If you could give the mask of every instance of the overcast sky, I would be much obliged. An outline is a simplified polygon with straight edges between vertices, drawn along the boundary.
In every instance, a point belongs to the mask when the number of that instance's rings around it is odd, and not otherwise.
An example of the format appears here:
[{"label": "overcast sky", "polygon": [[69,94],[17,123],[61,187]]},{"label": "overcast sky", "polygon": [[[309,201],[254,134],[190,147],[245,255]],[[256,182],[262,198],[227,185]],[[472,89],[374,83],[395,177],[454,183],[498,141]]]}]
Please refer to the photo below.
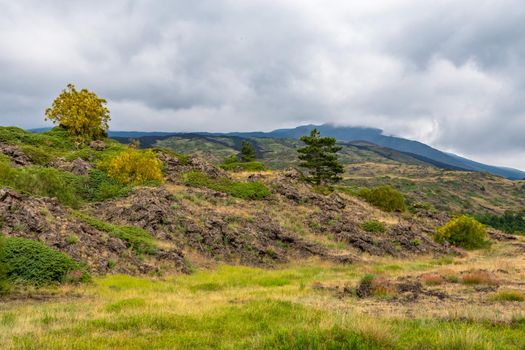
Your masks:
[{"label": "overcast sky", "polygon": [[228,0],[84,1],[0,0],[0,124],[29,128],[44,126],[43,111],[69,82],[92,90],[108,100],[112,118],[110,126],[113,130],[212,131],[239,131],[268,130],[308,123],[330,123],[379,127],[387,133],[418,140],[481,161],[525,169],[525,4],[524,0],[462,1],[398,1]]}]

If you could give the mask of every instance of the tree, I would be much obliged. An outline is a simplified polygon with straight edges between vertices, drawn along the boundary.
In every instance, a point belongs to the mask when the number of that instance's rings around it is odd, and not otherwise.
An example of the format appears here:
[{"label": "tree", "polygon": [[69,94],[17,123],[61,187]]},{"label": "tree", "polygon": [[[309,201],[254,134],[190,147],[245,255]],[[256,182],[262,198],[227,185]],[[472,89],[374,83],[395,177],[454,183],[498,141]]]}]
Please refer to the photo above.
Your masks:
[{"label": "tree", "polygon": [[317,185],[321,185],[335,183],[341,180],[340,174],[344,172],[342,166],[338,161],[336,153],[342,149],[336,145],[336,139],[331,137],[320,137],[320,133],[317,129],[313,129],[309,136],[304,136],[299,139],[307,145],[297,150],[299,154],[299,158],[302,162],[299,166],[309,169],[309,176],[306,177],[306,180]]},{"label": "tree", "polygon": [[55,123],[67,130],[71,135],[76,136],[85,141],[90,140],[99,139],[107,136],[108,124],[110,117],[109,109],[106,106],[106,100],[98,97],[95,93],[84,89],[77,91],[73,84],[68,84],[66,89],[54,100],[51,108],[47,108],[45,112],[45,120],[49,120]]},{"label": "tree", "polygon": [[241,146],[241,151],[240,158],[241,156],[241,161],[246,162],[250,162],[255,160],[255,149],[251,142],[244,140],[243,139]]}]

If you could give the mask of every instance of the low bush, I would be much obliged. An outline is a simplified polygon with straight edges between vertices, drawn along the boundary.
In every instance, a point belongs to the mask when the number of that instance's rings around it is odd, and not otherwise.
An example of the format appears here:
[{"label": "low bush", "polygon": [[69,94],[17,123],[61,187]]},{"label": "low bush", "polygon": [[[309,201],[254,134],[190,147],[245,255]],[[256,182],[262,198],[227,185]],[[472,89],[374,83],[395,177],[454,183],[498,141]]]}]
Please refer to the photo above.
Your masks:
[{"label": "low bush", "polygon": [[425,285],[433,286],[442,284],[445,282],[445,278],[439,274],[435,273],[426,273],[420,276],[420,278],[421,282]]},{"label": "low bush", "polygon": [[385,298],[393,296],[397,293],[397,288],[386,278],[377,276],[373,274],[366,274],[360,281],[356,289],[356,293],[358,297],[363,298],[372,296],[376,297]]},{"label": "low bush", "polygon": [[517,213],[509,211],[500,216],[491,214],[479,215],[475,218],[482,223],[511,234],[525,234],[525,212]]},{"label": "low bush", "polygon": [[37,286],[43,286],[48,284],[68,282],[83,282],[89,280],[89,275],[81,265],[63,253],[53,249],[37,241],[14,237],[10,237],[5,240],[4,252],[2,255],[2,261],[7,267],[7,277],[13,284],[29,284]]},{"label": "low bush", "polygon": [[466,273],[461,276],[461,283],[468,285],[498,285],[499,283],[493,275],[487,271],[479,270],[475,271],[471,271]]},{"label": "low bush", "polygon": [[153,151],[150,150],[140,151],[131,148],[108,160],[107,165],[102,164],[103,168],[107,166],[107,172],[109,176],[124,184],[130,184],[141,185],[146,183],[149,181],[162,181],[162,164]]},{"label": "low bush", "polygon": [[234,197],[245,199],[252,199],[254,200],[263,199],[271,195],[270,190],[263,184],[257,181],[249,182],[236,182],[226,178],[212,179],[205,174],[198,171],[191,171],[182,175],[182,182],[187,185],[197,187],[206,187],[217,191],[226,193]]},{"label": "low bush", "polygon": [[496,301],[510,301],[521,302],[525,301],[525,295],[522,291],[515,289],[502,289],[497,292],[491,296],[491,300]]},{"label": "low bush", "polygon": [[369,203],[385,211],[390,212],[398,211],[401,212],[405,210],[405,197],[397,190],[390,186],[380,186],[375,188],[371,189],[364,188],[359,191],[359,196],[364,199]]},{"label": "low bush", "polygon": [[10,187],[18,191],[36,196],[55,197],[64,205],[75,207],[79,206],[82,200],[82,191],[85,191],[85,178],[68,172],[62,171],[52,168],[47,168],[38,166],[34,166],[17,168],[11,166],[8,162],[0,160],[0,185]]},{"label": "low bush", "polygon": [[468,249],[475,249],[484,247],[488,245],[487,233],[483,225],[473,218],[465,215],[458,217],[451,220],[445,225],[437,229],[434,237],[437,242],[442,243],[446,241],[456,246]]},{"label": "low bush", "polygon": [[123,226],[107,223],[80,212],[75,212],[74,215],[89,225],[101,231],[107,232],[112,236],[121,239],[127,243],[129,247],[139,254],[144,254],[142,253],[153,255],[156,253],[156,244],[154,239],[149,232],[141,228],[133,226]]},{"label": "low bush", "polygon": [[266,170],[266,169],[265,165],[261,162],[253,161],[249,162],[238,162],[224,163],[220,165],[221,168],[228,171],[262,171]]},{"label": "low bush", "polygon": [[376,220],[368,220],[370,221],[366,221],[361,224],[361,228],[365,231],[375,233],[381,233],[386,231],[386,227],[385,227],[384,223],[381,222]]},{"label": "low bush", "polygon": [[5,294],[9,292],[10,286],[8,280],[7,269],[7,265],[5,262],[5,238],[0,232],[0,295]]},{"label": "low bush", "polygon": [[109,199],[123,197],[127,196],[132,189],[132,186],[124,184],[117,180],[107,175],[104,171],[97,169],[90,170],[90,172],[85,195],[87,200],[92,201],[103,201]]}]

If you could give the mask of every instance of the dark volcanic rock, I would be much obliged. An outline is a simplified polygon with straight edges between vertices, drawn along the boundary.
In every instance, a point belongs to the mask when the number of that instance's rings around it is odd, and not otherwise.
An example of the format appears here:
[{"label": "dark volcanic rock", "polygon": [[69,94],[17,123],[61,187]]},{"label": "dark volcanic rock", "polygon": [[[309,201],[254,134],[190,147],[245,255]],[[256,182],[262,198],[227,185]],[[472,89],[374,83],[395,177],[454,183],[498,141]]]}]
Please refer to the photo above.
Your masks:
[{"label": "dark volcanic rock", "polygon": [[32,164],[32,162],[31,158],[22,151],[16,146],[0,143],[0,153],[2,153],[9,157],[11,161],[14,165],[21,166],[26,166]]}]

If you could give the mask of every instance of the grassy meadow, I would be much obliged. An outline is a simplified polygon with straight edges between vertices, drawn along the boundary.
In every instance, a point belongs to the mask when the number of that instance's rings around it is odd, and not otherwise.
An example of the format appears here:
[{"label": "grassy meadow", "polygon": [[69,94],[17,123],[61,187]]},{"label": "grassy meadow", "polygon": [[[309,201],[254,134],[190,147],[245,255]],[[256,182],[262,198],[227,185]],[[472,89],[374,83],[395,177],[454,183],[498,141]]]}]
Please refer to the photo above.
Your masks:
[{"label": "grassy meadow", "polygon": [[300,265],[294,264],[273,270],[223,265],[185,275],[138,277],[123,275],[109,275],[94,279],[92,283],[80,286],[63,286],[44,290],[24,291],[22,299],[14,298],[0,306],[0,343],[4,349],[289,349],[525,349],[525,306],[518,301],[498,300],[492,294],[484,300],[475,299],[474,287],[467,285],[454,285],[465,296],[464,305],[456,300],[434,303],[422,300],[406,306],[385,296],[364,300],[333,286],[355,286],[365,273],[374,273],[391,278],[447,269],[460,271],[477,266],[506,267],[517,279],[524,276],[517,258],[505,255],[505,248],[494,248],[478,253],[474,253],[465,258],[423,258],[411,262],[376,257],[371,263],[344,266],[315,261]]}]

